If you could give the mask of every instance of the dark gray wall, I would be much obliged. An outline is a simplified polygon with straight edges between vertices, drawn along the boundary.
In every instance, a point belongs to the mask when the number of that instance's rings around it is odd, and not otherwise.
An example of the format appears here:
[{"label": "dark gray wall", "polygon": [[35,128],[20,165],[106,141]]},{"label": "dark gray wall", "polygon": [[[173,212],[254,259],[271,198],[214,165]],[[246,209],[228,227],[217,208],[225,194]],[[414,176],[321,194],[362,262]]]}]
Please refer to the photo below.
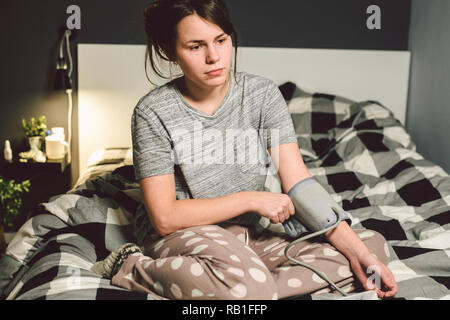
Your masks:
[{"label": "dark gray wall", "polygon": [[412,56],[408,112],[407,117],[407,128],[417,145],[417,150],[426,158],[443,167],[446,171],[450,172],[450,38],[450,0],[413,0],[409,44]]},{"label": "dark gray wall", "polygon": [[[67,20],[66,8],[70,5],[75,4],[81,7],[81,29],[71,45],[75,64],[73,79],[75,87],[73,117],[73,176],[78,176],[78,153],[77,99],[76,86],[77,81],[76,62],[77,58],[76,43],[112,43],[135,44],[146,43],[142,20],[142,10],[149,1],[139,0],[130,1],[106,0],[41,0],[37,1],[23,0],[0,0],[0,25],[2,32],[0,56],[1,69],[0,78],[0,133],[1,151],[5,139],[11,139],[14,154],[28,149],[20,123],[22,117],[28,118],[32,116],[47,115],[48,126],[65,126],[67,136],[67,99],[64,93],[52,91],[60,29]],[[408,38],[411,0],[301,0],[227,0],[232,18],[239,33],[241,46],[254,46],[395,50],[406,50],[408,46]],[[366,27],[366,8],[372,4],[380,5],[382,14],[382,29],[370,31]]]}]

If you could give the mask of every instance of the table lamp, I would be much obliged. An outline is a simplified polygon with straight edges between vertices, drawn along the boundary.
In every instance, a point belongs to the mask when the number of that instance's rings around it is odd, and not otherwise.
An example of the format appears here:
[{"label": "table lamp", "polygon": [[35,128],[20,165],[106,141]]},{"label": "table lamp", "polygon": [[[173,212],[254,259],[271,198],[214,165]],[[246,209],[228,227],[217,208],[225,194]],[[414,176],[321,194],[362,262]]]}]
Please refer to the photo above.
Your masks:
[{"label": "table lamp", "polygon": [[[57,90],[64,90],[68,96],[69,109],[68,112],[68,142],[69,146],[68,151],[68,163],[72,162],[71,161],[71,124],[73,103],[72,100],[72,85],[71,76],[73,69],[73,63],[70,48],[69,38],[72,33],[72,30],[66,30],[63,35],[60,42],[59,49],[59,54],[57,62],[55,80],[55,84],[54,88]],[[66,50],[70,65],[70,69],[68,71],[66,60],[63,49],[64,43],[66,44]]]}]

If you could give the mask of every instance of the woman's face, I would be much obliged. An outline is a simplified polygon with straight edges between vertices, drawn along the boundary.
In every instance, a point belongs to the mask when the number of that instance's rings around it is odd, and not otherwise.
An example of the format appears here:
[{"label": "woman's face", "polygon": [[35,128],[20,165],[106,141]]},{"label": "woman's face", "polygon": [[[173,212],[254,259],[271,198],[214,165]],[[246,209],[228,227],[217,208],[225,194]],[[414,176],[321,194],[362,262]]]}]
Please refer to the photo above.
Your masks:
[{"label": "woman's face", "polygon": [[[216,87],[222,85],[227,81],[231,67],[232,51],[232,38],[227,34],[217,25],[202,18],[195,14],[184,18],[177,24],[176,57],[178,63],[184,74],[186,80],[192,82],[201,87]],[[214,73],[209,73],[220,68],[221,71]]]}]

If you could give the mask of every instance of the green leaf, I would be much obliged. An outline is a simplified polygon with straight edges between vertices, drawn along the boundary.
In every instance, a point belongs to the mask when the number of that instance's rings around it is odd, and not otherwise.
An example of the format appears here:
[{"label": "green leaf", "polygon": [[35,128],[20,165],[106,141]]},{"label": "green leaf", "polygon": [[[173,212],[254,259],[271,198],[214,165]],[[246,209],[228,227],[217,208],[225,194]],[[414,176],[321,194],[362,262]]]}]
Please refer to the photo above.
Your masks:
[{"label": "green leaf", "polygon": [[23,202],[22,198],[24,193],[29,192],[29,188],[31,184],[29,180],[17,183],[13,180],[6,180],[0,179],[0,224],[12,226],[15,217],[19,215]]}]

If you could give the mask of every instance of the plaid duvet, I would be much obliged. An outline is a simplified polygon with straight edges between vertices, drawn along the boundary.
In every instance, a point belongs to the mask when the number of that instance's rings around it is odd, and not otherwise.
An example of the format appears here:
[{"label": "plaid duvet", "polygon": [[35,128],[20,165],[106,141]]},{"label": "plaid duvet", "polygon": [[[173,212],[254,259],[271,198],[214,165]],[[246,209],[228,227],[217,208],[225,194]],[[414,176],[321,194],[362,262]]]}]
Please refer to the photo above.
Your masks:
[{"label": "plaid duvet", "polygon": [[[403,127],[384,106],[374,101],[354,102],[344,98],[325,94],[312,94],[302,91],[293,84],[286,84],[280,88],[288,103],[303,158],[310,171],[348,213],[355,228],[365,228],[379,231],[388,241],[391,260],[388,266],[394,273],[400,289],[395,299],[450,299],[450,177],[439,167],[423,158],[415,149],[415,145]],[[90,166],[71,191],[51,198],[47,203],[39,204],[8,246],[7,252],[0,262],[0,292],[3,299],[162,299],[157,295],[131,292],[115,286],[89,270],[95,262],[103,259],[114,249],[127,242],[135,242],[133,215],[141,204],[139,185],[135,180],[129,150],[123,148],[106,152],[96,161],[91,161]],[[276,176],[267,180],[268,190],[276,190]]]},{"label": "plaid duvet", "polygon": [[391,261],[388,266],[392,270],[399,285],[398,298],[411,299],[450,299],[450,177],[442,168],[425,159],[417,152],[415,145],[401,123],[393,116],[392,112],[376,101],[365,101],[357,103],[343,97],[318,93],[313,94],[303,91],[290,82],[280,88],[289,106],[303,159],[310,171],[352,218],[352,227],[375,230],[382,234],[388,242],[391,255]]}]

